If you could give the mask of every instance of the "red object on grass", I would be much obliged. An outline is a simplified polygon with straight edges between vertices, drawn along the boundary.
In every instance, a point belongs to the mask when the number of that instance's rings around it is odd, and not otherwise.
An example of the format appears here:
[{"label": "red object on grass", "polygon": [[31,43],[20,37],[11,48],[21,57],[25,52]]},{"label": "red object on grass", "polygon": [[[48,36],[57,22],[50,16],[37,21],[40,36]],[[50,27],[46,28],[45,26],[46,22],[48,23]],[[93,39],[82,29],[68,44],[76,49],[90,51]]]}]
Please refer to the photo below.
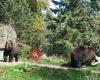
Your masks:
[{"label": "red object on grass", "polygon": [[32,58],[32,60],[37,61],[41,58],[42,54],[42,53],[39,49],[35,48],[33,50],[29,52],[29,58]]}]

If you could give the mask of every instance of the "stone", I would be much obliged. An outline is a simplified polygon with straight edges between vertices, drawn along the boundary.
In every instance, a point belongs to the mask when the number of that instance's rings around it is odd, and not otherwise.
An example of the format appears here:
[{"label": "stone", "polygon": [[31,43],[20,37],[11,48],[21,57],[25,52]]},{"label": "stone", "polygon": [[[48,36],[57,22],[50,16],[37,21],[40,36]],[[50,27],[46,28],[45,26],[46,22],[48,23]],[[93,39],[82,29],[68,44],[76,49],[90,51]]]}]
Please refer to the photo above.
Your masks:
[{"label": "stone", "polygon": [[16,32],[11,25],[7,25],[0,23],[0,60],[4,59],[3,58],[3,54],[6,42],[7,41],[12,40],[15,44],[16,42],[17,36]]}]

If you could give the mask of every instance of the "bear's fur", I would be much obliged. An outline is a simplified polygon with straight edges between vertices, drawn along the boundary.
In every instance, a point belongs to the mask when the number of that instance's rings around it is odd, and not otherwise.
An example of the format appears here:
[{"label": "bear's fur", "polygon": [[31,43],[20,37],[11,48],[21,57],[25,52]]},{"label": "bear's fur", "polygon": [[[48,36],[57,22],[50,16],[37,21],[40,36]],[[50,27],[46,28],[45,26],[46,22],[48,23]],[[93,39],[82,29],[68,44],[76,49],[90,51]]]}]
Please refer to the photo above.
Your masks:
[{"label": "bear's fur", "polygon": [[79,47],[74,49],[74,50],[71,54],[71,63],[72,67],[76,67],[77,68],[83,66],[81,65],[88,63],[86,62],[90,62],[94,60],[95,60],[95,55],[96,55],[92,48],[88,46],[81,46]]},{"label": "bear's fur", "polygon": [[15,58],[15,62],[18,62],[18,58],[19,52],[15,42],[14,42],[10,40],[11,41],[7,41],[5,45],[4,53],[3,57],[4,55],[4,62],[7,62],[7,58],[9,55],[9,62],[12,62],[13,60],[13,58]]}]

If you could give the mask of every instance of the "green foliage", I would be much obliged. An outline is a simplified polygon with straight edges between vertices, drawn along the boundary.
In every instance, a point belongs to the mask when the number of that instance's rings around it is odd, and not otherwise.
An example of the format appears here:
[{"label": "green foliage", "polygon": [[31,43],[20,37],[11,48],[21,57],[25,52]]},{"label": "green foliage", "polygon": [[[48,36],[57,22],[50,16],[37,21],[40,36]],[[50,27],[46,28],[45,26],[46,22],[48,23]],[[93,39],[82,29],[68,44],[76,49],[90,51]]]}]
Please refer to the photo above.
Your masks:
[{"label": "green foliage", "polygon": [[41,64],[45,64],[52,65],[56,65],[57,66],[58,65],[59,66],[65,63],[66,62],[62,59],[57,59],[52,57],[48,57],[45,55],[43,55],[41,59],[36,63]]},{"label": "green foliage", "polygon": [[[24,72],[23,69],[21,70],[18,69],[14,67],[15,68],[8,67],[4,67],[4,68],[0,68],[0,75],[1,73],[5,73],[1,75],[0,76],[0,80],[40,80],[42,78],[40,76],[35,74],[35,73],[28,72]],[[24,65],[24,67],[25,67],[25,66]],[[1,70],[2,69],[2,72]]]},{"label": "green foliage", "polygon": [[13,72],[30,72],[34,67],[32,65],[26,64],[22,64],[24,65],[15,66],[17,67],[11,68],[12,73]]},{"label": "green foliage", "polygon": [[[54,18],[49,16],[47,16],[48,20],[47,29],[52,32],[50,33],[49,33],[47,37],[48,39],[48,43],[50,43],[49,48],[47,46],[48,50],[48,53],[51,54],[51,53],[54,54],[59,54],[59,52],[63,54],[69,55],[71,55],[67,53],[70,53],[73,49],[73,48],[78,46],[85,45],[91,46],[95,49],[96,53],[98,53],[97,49],[96,49],[98,45],[100,42],[100,37],[97,32],[99,31],[97,30],[100,30],[99,26],[100,20],[99,21],[97,16],[96,18],[96,13],[93,12],[95,12],[91,6],[91,1],[90,3],[86,1],[74,0],[64,0],[63,2],[61,1],[60,7],[59,11],[60,9],[58,17]],[[57,46],[54,45],[59,45]]]},{"label": "green foliage", "polygon": [[100,1],[98,0],[91,0],[91,7],[96,11],[100,11]]},{"label": "green foliage", "polygon": [[29,4],[29,6],[32,12],[40,13],[41,15],[41,10],[46,8],[47,6],[47,0],[37,0],[39,1],[35,0],[27,0]]},{"label": "green foliage", "polygon": [[82,79],[82,77],[80,77],[80,80],[99,80],[99,74],[93,73],[92,74],[87,76],[88,75],[84,75]]},{"label": "green foliage", "polygon": [[[34,76],[34,73],[36,77],[37,75],[41,78],[39,79],[48,80],[52,80],[50,79],[55,80],[65,80],[67,78],[69,80],[83,80],[89,78],[90,78],[91,75],[93,79],[99,79],[100,75],[98,74],[93,74],[95,75],[91,74],[91,72],[87,70],[81,70],[67,69],[57,69],[53,68],[43,67],[34,66],[26,64],[22,64],[24,65],[17,66],[13,68],[10,69],[11,71],[16,72],[17,72],[17,71],[21,73],[25,72],[26,73],[27,72],[32,73],[30,74]],[[97,75],[99,76],[96,76]]]},{"label": "green foliage", "polygon": [[11,24],[15,29],[17,33],[18,37],[18,39],[21,43],[30,45],[30,46],[34,47],[38,47],[41,42],[44,41],[41,39],[45,39],[43,37],[44,30],[45,28],[44,21],[41,11],[44,8],[46,8],[46,3],[42,2],[38,2],[35,0],[35,3],[34,0],[1,0],[0,3],[0,22]]},{"label": "green foliage", "polygon": [[24,58],[28,58],[28,56],[27,56],[29,51],[31,50],[31,46],[23,44],[24,43],[19,43],[18,48],[19,46],[19,50],[20,52],[19,53],[20,57],[24,59]]},{"label": "green foliage", "polygon": [[[26,44],[32,47],[32,48],[37,47],[42,49],[42,50],[50,55],[58,55],[65,54],[68,56],[69,56],[73,48],[82,45],[89,45],[93,47],[96,51],[98,54],[97,47],[100,42],[100,38],[99,34],[100,30],[100,21],[98,17],[95,17],[99,14],[93,13],[97,10],[98,12],[99,8],[98,0],[91,0],[91,2],[90,3],[86,1],[86,2],[78,0],[61,0],[61,2],[59,4],[60,9],[58,10],[59,12],[58,17],[53,17],[51,11],[47,9],[47,0],[1,0],[0,3],[0,22],[11,24],[15,29],[18,35],[18,41],[24,44]],[[27,52],[28,48],[24,46],[22,47],[21,45],[21,53]],[[42,15],[42,11],[40,10],[46,10],[47,12],[48,13],[44,16]],[[55,1],[53,0],[52,0],[53,2]]]},{"label": "green foliage", "polygon": [[[94,68],[95,67],[88,68],[84,68],[76,69],[68,68],[68,67],[65,69],[55,68],[55,67],[53,68],[40,66],[36,66],[31,63],[32,64],[27,63],[29,64],[24,64],[11,67],[0,67],[0,80],[67,80],[65,79],[72,80],[99,80],[100,76],[100,75],[99,73],[95,73],[99,71],[100,65],[98,65],[98,66]],[[96,72],[93,72],[94,71]]]},{"label": "green foliage", "polygon": [[0,12],[1,16],[4,20],[4,22],[13,23],[16,21],[16,23],[20,22],[20,20],[21,20],[26,17],[24,16],[29,12],[28,5],[26,0],[2,0],[1,2],[0,0],[0,4],[1,8],[0,6]]}]

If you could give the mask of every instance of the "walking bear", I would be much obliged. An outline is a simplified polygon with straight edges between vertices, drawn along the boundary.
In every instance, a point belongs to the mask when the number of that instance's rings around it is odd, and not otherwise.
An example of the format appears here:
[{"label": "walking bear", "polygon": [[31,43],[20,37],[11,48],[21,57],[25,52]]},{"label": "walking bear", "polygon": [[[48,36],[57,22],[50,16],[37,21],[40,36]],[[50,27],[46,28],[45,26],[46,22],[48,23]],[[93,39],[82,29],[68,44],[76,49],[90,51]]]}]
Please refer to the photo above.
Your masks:
[{"label": "walking bear", "polygon": [[88,63],[86,62],[90,62],[94,60],[95,60],[95,55],[96,55],[92,48],[88,46],[81,46],[79,47],[74,49],[74,50],[71,55],[71,63],[72,67],[76,67],[77,68],[83,66],[81,65]]},{"label": "walking bear", "polygon": [[14,42],[10,40],[11,41],[7,41],[5,45],[4,53],[3,57],[4,55],[4,62],[7,62],[8,55],[9,57],[9,62],[12,62],[13,60],[13,58],[15,58],[15,62],[19,62],[18,61],[19,52],[15,42]]}]

